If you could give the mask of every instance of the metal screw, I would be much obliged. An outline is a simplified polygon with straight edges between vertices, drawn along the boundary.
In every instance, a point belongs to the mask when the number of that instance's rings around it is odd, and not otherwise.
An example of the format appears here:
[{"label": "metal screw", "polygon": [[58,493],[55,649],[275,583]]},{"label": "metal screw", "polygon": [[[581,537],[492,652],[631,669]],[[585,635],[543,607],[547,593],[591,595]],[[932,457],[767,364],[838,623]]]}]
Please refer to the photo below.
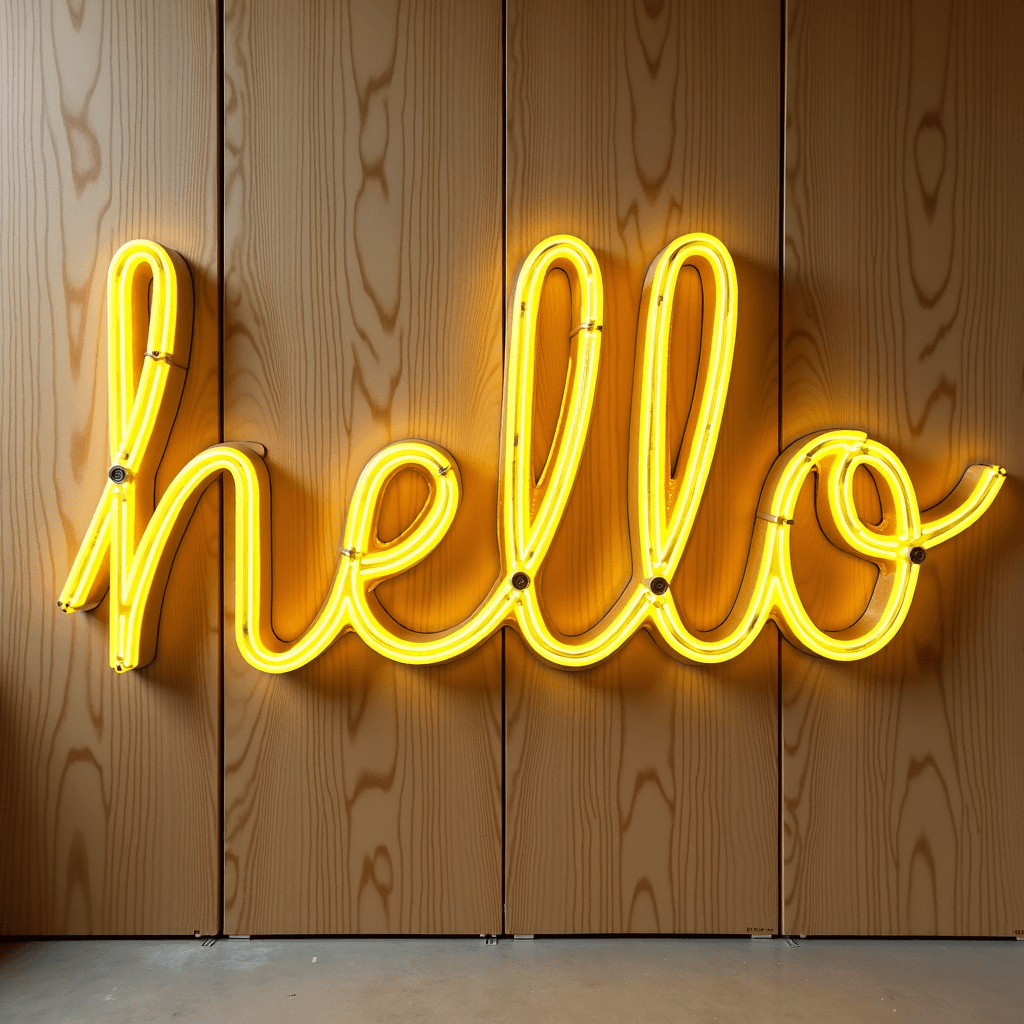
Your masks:
[{"label": "metal screw", "polygon": [[111,481],[116,484],[124,483],[128,478],[128,472],[123,466],[115,465],[108,470],[108,476]]},{"label": "metal screw", "polygon": [[919,565],[925,561],[927,553],[925,549],[921,547],[913,547],[909,554],[910,561],[914,564]]},{"label": "metal screw", "polygon": [[530,584],[530,578],[525,572],[519,571],[512,575],[510,583],[517,590],[522,591],[528,588]]},{"label": "metal screw", "polygon": [[658,576],[650,579],[649,587],[653,594],[660,596],[666,593],[669,588],[669,583],[665,578]]}]

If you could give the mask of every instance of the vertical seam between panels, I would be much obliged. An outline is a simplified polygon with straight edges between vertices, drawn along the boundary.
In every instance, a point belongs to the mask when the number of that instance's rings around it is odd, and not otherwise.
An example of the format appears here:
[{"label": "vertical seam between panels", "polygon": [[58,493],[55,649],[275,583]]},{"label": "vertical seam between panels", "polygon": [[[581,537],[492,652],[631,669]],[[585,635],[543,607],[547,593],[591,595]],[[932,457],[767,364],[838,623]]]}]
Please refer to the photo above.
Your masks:
[{"label": "vertical seam between panels", "polygon": [[[780,41],[779,64],[780,73],[779,118],[779,192],[778,319],[777,358],[778,399],[777,414],[777,445],[779,455],[783,449],[783,382],[784,354],[783,315],[785,269],[786,134],[787,120],[787,0],[780,0]],[[782,673],[783,637],[777,627],[777,864],[778,934],[785,934],[785,896],[784,789],[783,784],[784,748],[783,684]]]},{"label": "vertical seam between panels", "polygon": [[[224,261],[225,161],[224,100],[225,41],[223,0],[216,1],[217,70],[216,100],[217,104],[217,324],[219,378],[218,439],[223,442],[225,401],[224,384]],[[220,584],[218,694],[219,733],[218,784],[218,890],[217,935],[223,936],[225,921],[225,867],[226,845],[225,800],[225,697],[224,674],[225,633],[224,482],[222,478],[218,483],[219,503],[219,574]]]},{"label": "vertical seam between panels", "polygon": [[[508,13],[507,0],[501,0],[502,96],[501,124],[502,128],[501,181],[502,223],[501,240],[501,278],[502,300],[501,304],[502,362],[503,369],[506,343],[507,265],[507,116],[508,99],[507,20]],[[504,626],[501,631],[501,841],[500,933],[506,935],[506,854],[507,842],[506,819],[506,764],[507,760],[506,709],[506,630]]]}]

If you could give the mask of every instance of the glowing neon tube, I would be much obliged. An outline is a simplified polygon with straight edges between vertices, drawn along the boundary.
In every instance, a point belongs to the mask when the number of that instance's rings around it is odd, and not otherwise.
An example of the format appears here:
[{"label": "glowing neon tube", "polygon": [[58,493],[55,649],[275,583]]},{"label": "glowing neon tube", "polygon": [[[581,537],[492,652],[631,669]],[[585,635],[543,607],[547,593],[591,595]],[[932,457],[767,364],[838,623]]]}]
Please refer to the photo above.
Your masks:
[{"label": "glowing neon tube", "polygon": [[[502,573],[479,608],[461,624],[434,634],[415,633],[394,620],[373,595],[378,584],[415,566],[435,549],[455,519],[461,497],[461,477],[451,454],[428,442],[410,439],[389,444],[370,460],[357,481],[347,516],[338,566],[327,598],[307,631],[291,644],[279,640],[272,628],[269,592],[264,592],[271,547],[269,473],[254,446],[225,442],[202,451],[179,472],[154,508],[155,477],[180,399],[191,346],[192,283],[182,257],[149,241],[132,241],[116,252],[107,277],[110,468],[103,492],[58,603],[68,613],[98,605],[110,586],[110,665],[122,672],[148,663],[156,653],[156,626],[173,555],[201,492],[216,478],[230,479],[234,489],[235,637],[244,659],[265,673],[291,672],[319,655],[343,633],[353,630],[373,651],[404,664],[433,664],[460,657],[506,625],[514,625],[537,656],[560,668],[584,668],[609,656],[642,627],[675,657],[701,664],[729,660],[747,649],[770,618],[793,644],[827,659],[853,660],[870,656],[891,640],[907,616],[925,551],[964,531],[986,512],[1005,480],[1000,466],[971,465],[947,500],[922,513],[908,472],[892,451],[855,430],[831,430],[800,439],[780,454],[763,486],[740,592],[726,621],[711,631],[688,630],[670,593],[670,583],[684,553],[714,458],[732,368],[738,304],[736,273],[726,246],[708,234],[691,234],[676,239],[658,255],[647,274],[639,320],[631,428],[630,525],[634,577],[600,622],[580,636],[564,637],[547,623],[534,583],[564,516],[589,432],[600,360],[603,306],[602,276],[594,253],[574,236],[554,236],[538,244],[520,267],[510,308],[501,431],[498,533]],[[798,593],[791,567],[790,531],[800,490],[810,473],[818,474],[817,515],[830,541],[879,567],[878,581],[862,616],[846,630],[823,631],[810,619]],[[563,268],[574,283],[574,328],[565,390],[553,440],[539,479],[533,475],[533,414],[538,309],[546,275]],[[705,321],[694,403],[683,439],[686,458],[673,476],[667,442],[668,362],[675,288],[686,265],[700,272],[708,312]],[[413,522],[397,539],[381,542],[378,527],[383,493],[395,476],[410,468],[426,480],[429,496]],[[878,526],[863,523],[853,500],[853,475],[860,466],[872,475],[882,497],[883,519]]]}]

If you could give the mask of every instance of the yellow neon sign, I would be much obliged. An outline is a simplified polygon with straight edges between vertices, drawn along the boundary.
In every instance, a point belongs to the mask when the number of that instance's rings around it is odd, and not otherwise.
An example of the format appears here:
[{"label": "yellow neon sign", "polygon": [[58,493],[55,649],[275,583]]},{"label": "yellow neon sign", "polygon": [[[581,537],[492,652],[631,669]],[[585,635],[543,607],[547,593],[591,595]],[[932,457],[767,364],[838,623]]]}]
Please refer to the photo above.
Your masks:
[{"label": "yellow neon sign", "polygon": [[[638,331],[631,436],[630,526],[634,572],[629,587],[598,624],[580,636],[565,637],[549,626],[533,584],[563,518],[589,432],[602,340],[603,290],[600,269],[591,248],[572,236],[554,236],[536,245],[519,271],[510,308],[501,437],[498,532],[502,573],[476,612],[456,627],[428,635],[408,630],[389,616],[373,594],[378,583],[409,570],[434,550],[452,524],[462,496],[456,461],[438,445],[413,439],[389,444],[370,460],[357,481],[346,520],[339,563],[327,598],[306,633],[290,644],[273,634],[264,568],[270,561],[270,488],[267,467],[255,447],[240,443],[217,444],[200,453],[182,469],[153,508],[155,473],[168,439],[183,384],[191,345],[191,280],[182,257],[148,241],[130,241],[115,254],[108,275],[108,350],[111,471],[58,603],[66,613],[96,606],[110,587],[110,662],[120,672],[146,664],[155,656],[155,630],[170,564],[185,526],[206,485],[222,475],[231,479],[235,495],[235,635],[240,652],[251,665],[270,674],[291,671],[314,659],[345,632],[353,631],[378,654],[405,664],[435,664],[462,656],[506,624],[515,626],[536,655],[561,668],[583,668],[606,658],[642,627],[677,658],[700,663],[730,660],[747,648],[770,618],[794,645],[834,661],[866,658],[889,642],[906,617],[926,550],[964,531],[988,509],[1005,480],[1005,469],[991,465],[971,465],[947,500],[922,513],[906,468],[891,450],[856,430],[829,430],[800,439],[779,455],[763,486],[741,589],[726,622],[707,632],[687,628],[668,586],[685,551],[715,452],[731,373],[738,301],[734,263],[722,242],[707,234],[689,234],[675,240],[655,258],[645,281]],[[839,547],[878,565],[878,580],[861,619],[845,630],[823,631],[809,618],[797,591],[791,568],[790,532],[799,492],[811,472],[818,474],[817,513],[828,538]],[[576,281],[578,327],[572,332],[569,370],[554,438],[539,480],[532,473],[532,430],[537,318],[545,276],[553,268],[562,268]],[[695,403],[684,438],[686,459],[673,477],[667,443],[668,359],[675,286],[684,265],[699,271],[711,311],[700,356]],[[415,520],[398,538],[384,543],[377,533],[381,502],[388,483],[406,468],[418,472],[428,484],[428,498]],[[864,524],[853,501],[853,474],[866,467],[882,495],[882,524]]]}]

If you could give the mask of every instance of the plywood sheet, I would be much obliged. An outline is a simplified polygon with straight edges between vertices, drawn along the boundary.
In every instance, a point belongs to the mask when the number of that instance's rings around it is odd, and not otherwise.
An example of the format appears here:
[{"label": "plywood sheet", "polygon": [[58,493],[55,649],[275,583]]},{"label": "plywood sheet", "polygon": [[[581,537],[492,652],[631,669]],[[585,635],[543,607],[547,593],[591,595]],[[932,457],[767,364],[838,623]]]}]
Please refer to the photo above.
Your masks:
[{"label": "plywood sheet", "polygon": [[[1009,468],[1009,481],[981,523],[928,555],[910,613],[899,635],[882,653],[859,664],[838,665],[783,649],[785,929],[797,933],[992,935],[1024,934],[1024,775],[1021,770],[1024,555],[1018,536],[1024,510],[1023,326],[1024,205],[1018,185],[1024,145],[1019,126],[1024,90],[1018,68],[1024,16],[1019,5],[960,2],[850,5],[794,0],[789,5],[783,408],[783,441],[829,426],[859,427],[891,447],[908,466],[923,508],[944,497],[970,462],[998,462]],[[819,622],[843,625],[856,616],[873,582],[864,565],[819,541],[816,556],[804,561],[800,583]],[[813,510],[805,509],[805,548],[814,548]]]},{"label": "plywood sheet", "polygon": [[[535,244],[555,232],[577,234],[596,251],[604,277],[605,309],[601,370],[591,435],[568,511],[538,584],[555,625],[570,635],[596,622],[628,582],[627,459],[636,322],[645,272],[664,244],[689,231],[709,231],[725,241],[737,264],[740,306],[735,367],[718,453],[698,521],[673,589],[691,621],[706,629],[724,619],[738,589],[761,483],[777,453],[777,388],[780,16],[776,7],[764,3],[674,4],[511,1],[508,6],[507,265],[510,274]],[[511,630],[506,639],[507,741],[506,927],[516,933],[621,932],[771,932],[777,928],[777,637],[771,627],[741,659],[713,668],[684,667],[661,653],[644,633],[602,665],[575,675],[539,665]],[[545,289],[537,423],[549,438],[564,379],[569,321],[565,283],[553,272]],[[678,440],[693,390],[700,317],[699,294],[690,280],[677,299],[671,425]]]},{"label": "plywood sheet", "polygon": [[158,480],[158,491],[196,450],[217,440],[219,412],[217,308],[217,4],[198,0],[180,4],[115,0],[99,5],[5,3],[0,11],[0,286],[3,347],[0,518],[0,934],[213,933],[218,928],[219,760],[219,498],[215,487],[201,502],[171,574],[154,666],[120,677],[107,667],[106,602],[96,611],[65,618],[55,604],[103,487],[108,466],[105,278],[109,259],[124,241],[145,236],[181,252],[193,270],[196,304],[191,367],[179,416]]},{"label": "plywood sheet", "polygon": [[[445,2],[257,3],[239,0],[225,9],[225,433],[266,443],[273,490],[274,627],[284,639],[299,635],[313,618],[334,573],[349,495],[366,460],[391,440],[417,436],[445,445],[460,466],[466,496],[457,520],[441,547],[416,570],[379,588],[383,603],[399,621],[422,631],[457,623],[473,610],[497,576],[496,479],[501,393],[502,26],[500,6]],[[226,643],[226,929],[233,933],[494,933],[501,929],[501,638],[447,668],[413,670],[391,665],[350,636],[302,671],[276,678],[253,672]],[[395,531],[410,521],[423,497],[414,479],[395,481],[386,520]]]}]

